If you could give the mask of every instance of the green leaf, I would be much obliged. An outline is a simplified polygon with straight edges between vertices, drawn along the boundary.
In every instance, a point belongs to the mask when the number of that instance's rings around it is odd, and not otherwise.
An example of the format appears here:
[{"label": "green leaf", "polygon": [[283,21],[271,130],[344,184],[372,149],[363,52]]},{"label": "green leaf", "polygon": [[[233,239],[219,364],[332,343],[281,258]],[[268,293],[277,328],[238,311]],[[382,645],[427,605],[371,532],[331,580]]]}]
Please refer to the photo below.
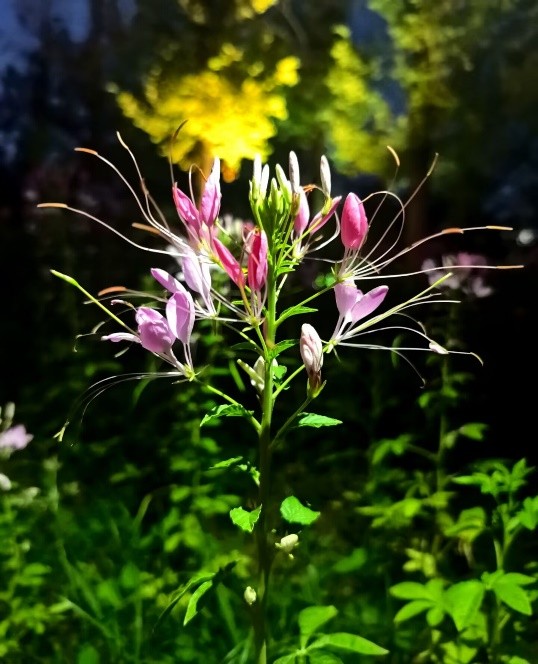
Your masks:
[{"label": "green leaf", "polygon": [[246,532],[252,532],[256,523],[258,520],[261,512],[262,506],[261,506],[250,512],[241,507],[233,508],[230,512],[230,517],[233,523],[239,527],[242,530]]},{"label": "green leaf", "polygon": [[344,574],[356,571],[362,568],[366,563],[368,559],[368,554],[365,547],[361,547],[353,550],[347,557],[341,558],[333,565],[332,571],[338,573]]},{"label": "green leaf", "polygon": [[389,590],[390,594],[394,597],[407,600],[433,600],[432,594],[426,586],[417,582],[412,582],[408,581],[399,583],[393,586]]},{"label": "green leaf", "polygon": [[532,663],[528,660],[518,656],[511,656],[507,664],[530,664]]},{"label": "green leaf", "polygon": [[307,426],[317,428],[329,426],[335,426],[343,423],[342,421],[337,419],[325,416],[312,413],[302,413],[298,418],[298,419],[294,426],[298,428],[299,427],[305,427]]},{"label": "green leaf", "polygon": [[455,584],[446,590],[445,594],[446,608],[453,619],[457,629],[461,631],[470,626],[477,614],[481,606],[485,591],[485,587],[483,583],[477,580],[469,580]]},{"label": "green leaf", "polygon": [[538,522],[538,495],[533,497],[527,497],[523,502],[523,508],[517,514],[518,519],[522,526],[531,531],[537,528]]},{"label": "green leaf", "polygon": [[287,655],[280,657],[276,660],[275,660],[273,664],[294,664],[296,660],[296,655],[294,652],[293,654]]},{"label": "green leaf", "polygon": [[362,637],[347,633],[335,633],[328,635],[322,636],[309,646],[308,651],[312,649],[324,648],[328,646],[350,651],[361,654],[377,656],[388,654],[389,651],[374,643]]},{"label": "green leaf", "polygon": [[480,441],[484,439],[484,436],[487,429],[487,424],[474,422],[475,423],[468,423],[460,427],[458,430],[460,434],[472,440]]},{"label": "green leaf", "polygon": [[210,467],[210,470],[217,469],[222,469],[226,468],[240,465],[243,460],[244,456],[240,456],[236,457],[233,457],[226,460],[221,461]]},{"label": "green leaf", "polygon": [[335,654],[328,651],[318,650],[313,650],[308,653],[309,664],[344,664],[343,660]]},{"label": "green leaf", "polygon": [[305,306],[292,306],[282,312],[277,321],[276,324],[278,327],[283,321],[292,316],[305,314],[310,313],[317,313],[318,309]]},{"label": "green leaf", "polygon": [[445,614],[444,609],[440,606],[434,606],[427,612],[426,617],[427,622],[430,627],[437,627],[443,621]]},{"label": "green leaf", "polygon": [[281,353],[290,348],[299,344],[298,339],[288,339],[279,342],[271,349],[269,355],[270,359],[274,359],[278,357]]},{"label": "green leaf", "polygon": [[398,611],[394,617],[394,623],[400,623],[406,621],[427,610],[432,608],[432,600],[415,600],[406,604]]},{"label": "green leaf", "polygon": [[510,572],[503,575],[501,583],[505,583],[506,582],[520,586],[529,585],[534,583],[538,580],[531,576],[519,573],[514,572]]},{"label": "green leaf", "polygon": [[492,589],[499,600],[514,610],[525,615],[532,615],[532,607],[527,592],[521,588],[521,586],[514,583],[506,582],[506,576],[492,585]]},{"label": "green leaf", "polygon": [[283,501],[280,507],[280,513],[285,520],[290,523],[297,523],[303,525],[309,525],[315,521],[319,517],[320,513],[305,506],[294,496],[290,496]]},{"label": "green leaf", "polygon": [[184,627],[197,615],[198,611],[198,603],[203,596],[213,587],[213,579],[205,582],[198,586],[191,596],[189,601],[183,623]]},{"label": "green leaf", "polygon": [[337,615],[338,611],[333,605],[327,606],[316,606],[308,607],[300,611],[298,619],[300,634],[300,647],[304,648],[310,636],[314,633],[323,625]]},{"label": "green leaf", "polygon": [[193,578],[188,581],[186,585],[175,593],[172,600],[160,615],[153,629],[154,632],[165,617],[169,615],[173,609],[185,594],[196,586],[213,579],[215,575],[214,573],[208,573]]},{"label": "green leaf", "polygon": [[85,644],[79,651],[77,657],[76,664],[99,664],[101,661],[98,651],[90,644]]},{"label": "green leaf", "polygon": [[249,411],[239,404],[222,404],[213,408],[205,415],[200,423],[200,427],[201,427],[210,422],[225,417],[243,417],[249,420],[253,414],[253,411]]}]

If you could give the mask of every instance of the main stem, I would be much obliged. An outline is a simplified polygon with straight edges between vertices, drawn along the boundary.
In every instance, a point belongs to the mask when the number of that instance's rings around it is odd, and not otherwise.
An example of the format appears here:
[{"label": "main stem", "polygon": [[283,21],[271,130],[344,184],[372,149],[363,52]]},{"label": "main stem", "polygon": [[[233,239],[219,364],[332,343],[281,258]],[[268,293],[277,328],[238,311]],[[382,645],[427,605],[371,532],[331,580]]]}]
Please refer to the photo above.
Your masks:
[{"label": "main stem", "polygon": [[270,351],[275,343],[276,297],[276,282],[273,266],[269,265],[267,283],[267,309],[265,338],[266,346],[264,386],[262,402],[262,417],[259,438],[259,504],[262,509],[255,529],[258,564],[258,577],[257,600],[253,607],[253,621],[255,648],[255,664],[267,664],[268,659],[267,648],[268,635],[267,624],[267,610],[269,579],[273,555],[268,538],[269,527],[267,519],[270,495],[271,452],[271,430],[273,406],[273,395],[274,381],[272,361]]}]

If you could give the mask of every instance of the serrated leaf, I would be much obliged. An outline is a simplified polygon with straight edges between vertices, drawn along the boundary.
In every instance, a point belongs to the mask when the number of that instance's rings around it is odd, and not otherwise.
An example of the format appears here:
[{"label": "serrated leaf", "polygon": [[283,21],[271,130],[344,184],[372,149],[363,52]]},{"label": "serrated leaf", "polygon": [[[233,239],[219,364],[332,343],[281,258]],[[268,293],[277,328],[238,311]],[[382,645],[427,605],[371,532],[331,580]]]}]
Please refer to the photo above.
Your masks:
[{"label": "serrated leaf", "polygon": [[270,358],[273,359],[277,358],[281,353],[290,348],[299,344],[298,339],[287,339],[279,342],[270,350]]},{"label": "serrated leaf", "polygon": [[253,411],[248,410],[239,404],[222,404],[213,408],[205,415],[200,423],[200,428],[213,420],[217,420],[224,417],[242,417],[249,419],[253,415]]},{"label": "serrated leaf", "polygon": [[319,310],[311,307],[303,306],[292,306],[282,312],[277,321],[277,326],[281,324],[283,321],[292,316],[310,313],[315,313]]},{"label": "serrated leaf", "polygon": [[308,607],[300,611],[298,619],[300,634],[300,647],[304,648],[309,638],[323,625],[337,615],[338,611],[333,605],[327,606],[316,606]]},{"label": "serrated leaf", "polygon": [[374,643],[362,637],[347,633],[332,633],[334,634],[324,635],[318,639],[309,646],[308,651],[319,648],[332,647],[350,651],[361,654],[376,656],[387,655],[389,651]]},{"label": "serrated leaf", "polygon": [[527,593],[521,586],[514,583],[505,582],[506,577],[503,577],[502,579],[493,585],[492,589],[499,600],[514,610],[525,615],[532,615],[532,607]]},{"label": "serrated leaf", "polygon": [[246,532],[252,532],[256,523],[258,520],[261,512],[262,506],[260,506],[254,510],[249,512],[241,507],[233,508],[230,512],[230,517],[233,523],[239,527],[242,530]]},{"label": "serrated leaf", "polygon": [[197,615],[198,611],[198,603],[203,596],[213,587],[213,580],[205,582],[198,586],[191,596],[189,601],[183,623],[184,627]]},{"label": "serrated leaf", "polygon": [[310,427],[319,428],[329,426],[335,426],[343,423],[342,421],[337,419],[313,413],[302,413],[298,418],[296,423],[293,425],[296,427],[304,427],[308,426]]},{"label": "serrated leaf", "polygon": [[475,618],[481,606],[485,591],[485,587],[483,583],[477,580],[469,580],[455,584],[446,590],[445,595],[446,609],[453,619],[457,629],[461,631],[470,626]]},{"label": "serrated leaf", "polygon": [[432,600],[415,600],[406,604],[398,611],[394,617],[394,623],[400,623],[410,619],[431,608],[432,606]]},{"label": "serrated leaf", "polygon": [[396,584],[389,589],[390,594],[398,599],[411,600],[433,600],[432,594],[426,586],[417,582],[406,581]]},{"label": "serrated leaf", "polygon": [[315,521],[319,517],[320,513],[305,506],[294,496],[290,496],[283,501],[280,507],[280,512],[283,518],[290,523],[297,523],[303,525],[309,525]]}]

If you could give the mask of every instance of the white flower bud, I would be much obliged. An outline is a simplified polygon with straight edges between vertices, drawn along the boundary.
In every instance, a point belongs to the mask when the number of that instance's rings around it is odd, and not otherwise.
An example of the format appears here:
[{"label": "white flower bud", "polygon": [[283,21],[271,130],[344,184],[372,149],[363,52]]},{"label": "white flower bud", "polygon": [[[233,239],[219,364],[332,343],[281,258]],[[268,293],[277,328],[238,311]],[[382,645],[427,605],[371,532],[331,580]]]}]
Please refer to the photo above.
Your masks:
[{"label": "white flower bud", "polygon": [[321,368],[323,364],[323,344],[317,332],[313,326],[309,324],[303,324],[301,329],[300,348],[300,353],[308,375],[310,388],[314,393],[320,388],[321,382]]},{"label": "white flower bud", "polygon": [[292,193],[294,194],[298,194],[300,190],[300,172],[298,160],[296,155],[292,150],[289,155],[289,175]]},{"label": "white flower bud", "polygon": [[244,592],[244,599],[246,603],[250,606],[256,602],[257,598],[257,594],[255,590],[251,587],[247,586]]},{"label": "white flower bud", "polygon": [[331,191],[331,174],[329,164],[327,159],[325,155],[322,155],[320,162],[320,173],[321,187],[324,194],[328,197],[330,197]]},{"label": "white flower bud", "polygon": [[280,542],[275,543],[275,547],[279,549],[284,553],[288,554],[290,558],[294,559],[293,558],[292,552],[296,547],[298,545],[299,539],[297,534],[290,534],[281,538]]}]

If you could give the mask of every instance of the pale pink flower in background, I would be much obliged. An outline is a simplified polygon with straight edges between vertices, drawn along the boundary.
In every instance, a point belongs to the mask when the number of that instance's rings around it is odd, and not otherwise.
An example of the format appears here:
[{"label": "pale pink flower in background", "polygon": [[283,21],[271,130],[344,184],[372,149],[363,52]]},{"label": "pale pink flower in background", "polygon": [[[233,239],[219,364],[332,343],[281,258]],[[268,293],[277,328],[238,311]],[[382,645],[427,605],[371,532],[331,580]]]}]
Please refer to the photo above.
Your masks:
[{"label": "pale pink flower in background", "polygon": [[23,450],[34,437],[32,434],[27,433],[25,426],[21,424],[20,425],[16,425],[0,433],[0,449],[11,451]]}]

